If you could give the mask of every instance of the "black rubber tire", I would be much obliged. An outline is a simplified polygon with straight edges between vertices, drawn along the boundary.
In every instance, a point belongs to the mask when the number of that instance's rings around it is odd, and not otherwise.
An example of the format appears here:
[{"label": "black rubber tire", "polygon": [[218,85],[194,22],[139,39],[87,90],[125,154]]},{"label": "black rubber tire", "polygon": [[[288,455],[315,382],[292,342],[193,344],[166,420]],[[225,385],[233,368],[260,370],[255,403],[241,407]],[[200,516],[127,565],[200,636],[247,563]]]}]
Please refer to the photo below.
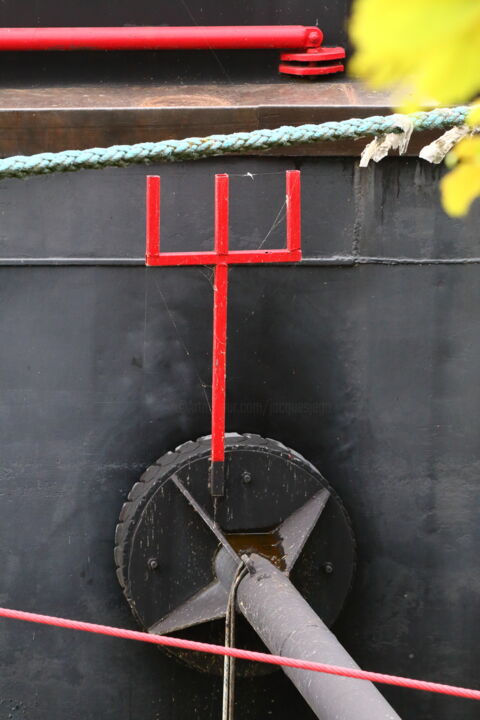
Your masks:
[{"label": "black rubber tire", "polygon": [[[149,466],[132,488],[121,510],[115,534],[115,547],[114,554],[117,577],[128,601],[128,563],[127,550],[131,536],[135,529],[137,521],[145,505],[161,483],[165,482],[172,474],[178,471],[194,457],[203,456],[207,457],[210,453],[211,443],[211,436],[203,436],[194,441],[188,441],[180,445],[173,451],[169,451],[158,459],[153,465]],[[253,434],[240,434],[231,432],[226,434],[225,441],[226,450],[248,444],[249,447],[266,449],[270,452],[293,459],[318,476],[320,472],[301,455],[278,441]],[[326,481],[322,478],[326,487],[333,492]]]},{"label": "black rubber tire", "polygon": [[[194,441],[189,441],[166,453],[147,469],[132,488],[121,510],[115,534],[115,547],[114,554],[117,576],[125,597],[130,606],[132,612],[143,629],[148,629],[131,589],[133,577],[129,578],[130,555],[136,540],[136,532],[146,507],[165,482],[166,484],[174,473],[180,473],[194,462],[208,460],[211,450],[211,436],[203,436]],[[349,566],[349,585],[345,587],[338,605],[335,602],[335,613],[339,613],[350,587],[354,572],[355,562],[355,543],[349,517],[339,497],[326,481],[316,467],[295,451],[285,446],[281,442],[254,434],[226,433],[225,446],[227,456],[234,449],[254,451],[283,458],[304,473],[314,477],[319,484],[328,488],[335,501],[334,505],[343,520],[353,555]],[[217,656],[209,656],[208,663],[201,654],[165,648],[166,652],[179,660],[200,671],[219,675],[222,671],[223,663]],[[238,620],[238,636],[239,646],[246,641],[245,647],[254,647],[260,651],[267,650],[254,633],[253,638],[248,634],[253,632],[244,619],[241,616]],[[246,677],[267,674],[273,671],[272,666],[246,663],[239,666],[239,675]],[[223,641],[218,625],[219,621],[213,621],[209,630],[210,636],[208,641],[218,644]],[[183,637],[205,640],[204,635],[198,636],[199,628],[204,626],[197,626],[182,632]],[[337,615],[329,620],[324,618],[329,625]]]}]

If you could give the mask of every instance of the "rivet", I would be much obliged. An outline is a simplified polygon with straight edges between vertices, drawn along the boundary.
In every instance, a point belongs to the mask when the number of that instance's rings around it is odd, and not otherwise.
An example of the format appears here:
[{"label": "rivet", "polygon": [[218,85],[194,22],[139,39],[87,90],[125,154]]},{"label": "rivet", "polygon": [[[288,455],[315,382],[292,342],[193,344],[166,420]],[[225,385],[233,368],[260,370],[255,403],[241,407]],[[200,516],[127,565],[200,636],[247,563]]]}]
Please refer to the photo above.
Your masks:
[{"label": "rivet", "polygon": [[252,481],[252,477],[250,472],[248,471],[244,471],[242,474],[242,479],[244,484],[250,484]]}]

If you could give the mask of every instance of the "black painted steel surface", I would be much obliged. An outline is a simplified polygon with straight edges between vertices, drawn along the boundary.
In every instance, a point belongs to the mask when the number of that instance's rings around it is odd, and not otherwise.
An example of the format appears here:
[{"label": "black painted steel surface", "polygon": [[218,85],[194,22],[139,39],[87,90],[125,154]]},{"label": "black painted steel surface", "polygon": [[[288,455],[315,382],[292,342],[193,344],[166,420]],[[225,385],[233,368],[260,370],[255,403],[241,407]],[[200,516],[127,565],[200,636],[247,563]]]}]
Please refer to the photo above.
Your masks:
[{"label": "black painted steel surface", "polygon": [[21,7],[13,0],[3,0],[0,15],[1,24],[8,27],[53,26],[189,25],[278,24],[319,24],[333,32],[342,33],[343,29],[343,20],[350,4],[348,0],[335,1],[331,0],[318,4],[310,0],[280,0],[273,3],[256,0],[243,5],[232,3],[219,4],[214,0],[181,0],[177,3],[161,0],[153,4],[148,0],[138,0],[134,3],[129,0],[121,0],[113,4],[107,0],[88,0],[81,4],[63,3],[58,0],[42,0],[41,4],[33,0],[23,0]]},{"label": "black painted steel surface", "polygon": [[[478,522],[480,301],[478,207],[465,222],[447,219],[438,205],[436,183],[440,171],[411,160],[392,159],[360,173],[349,159],[282,160],[244,158],[156,168],[163,177],[163,248],[180,250],[211,247],[213,222],[213,172],[231,172],[232,247],[279,245],[284,227],[269,232],[280,209],[284,170],[298,165],[303,171],[304,252],[317,266],[233,268],[230,279],[228,429],[271,436],[298,450],[317,466],[345,501],[358,541],[358,572],[352,593],[334,631],[363,668],[475,687],[479,685],[478,603],[480,580],[477,569],[480,535]],[[0,434],[0,539],[4,560],[0,590],[2,605],[127,627],[136,626],[117,584],[112,558],[114,528],[122,502],[144,468],[168,449],[208,431],[212,292],[208,268],[149,269],[124,266],[22,267],[18,258],[28,256],[49,264],[52,258],[141,258],[144,246],[144,169],[134,168],[1,182],[1,255],[15,266],[0,268]],[[188,670],[151,647],[2,620],[0,631],[0,717],[111,720],[218,717],[222,681]],[[245,720],[313,716],[280,672],[263,678],[239,683],[236,696]],[[384,686],[384,693],[400,715],[413,720],[475,720],[476,703]]]}]

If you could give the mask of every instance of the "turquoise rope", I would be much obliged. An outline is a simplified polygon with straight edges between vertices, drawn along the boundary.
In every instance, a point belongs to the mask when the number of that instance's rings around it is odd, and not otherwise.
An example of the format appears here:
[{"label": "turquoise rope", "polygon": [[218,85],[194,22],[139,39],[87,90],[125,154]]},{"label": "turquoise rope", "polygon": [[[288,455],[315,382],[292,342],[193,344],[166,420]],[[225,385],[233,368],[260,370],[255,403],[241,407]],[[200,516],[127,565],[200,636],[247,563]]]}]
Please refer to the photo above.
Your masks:
[{"label": "turquoise rope", "polygon": [[[213,135],[202,138],[193,137],[180,140],[170,140],[79,150],[68,150],[56,153],[42,153],[30,156],[14,156],[0,160],[0,178],[14,177],[19,178],[34,175],[118,166],[190,160],[235,153],[249,153],[296,145],[343,139],[355,139],[368,136],[404,132],[398,123],[397,115],[350,119],[337,122],[327,122],[320,124],[306,124],[295,127],[291,126],[220,135]],[[454,108],[437,109],[427,112],[420,112],[410,115],[415,130],[444,130],[464,123],[469,110],[465,105]]]}]

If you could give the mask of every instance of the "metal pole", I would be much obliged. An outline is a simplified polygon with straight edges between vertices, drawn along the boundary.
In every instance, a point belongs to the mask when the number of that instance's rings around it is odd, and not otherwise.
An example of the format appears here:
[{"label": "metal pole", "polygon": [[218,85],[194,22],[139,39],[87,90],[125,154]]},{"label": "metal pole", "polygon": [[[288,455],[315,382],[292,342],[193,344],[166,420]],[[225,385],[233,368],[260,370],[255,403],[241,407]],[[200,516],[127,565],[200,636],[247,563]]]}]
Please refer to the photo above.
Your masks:
[{"label": "metal pole", "polygon": [[270,26],[197,26],[175,27],[74,27],[34,28],[0,28],[0,51],[75,50],[115,50],[212,49],[297,49],[320,48],[323,38],[323,32],[317,26],[287,25]]},{"label": "metal pole", "polygon": [[215,241],[214,248],[219,261],[215,266],[214,273],[213,322],[212,379],[212,415],[211,422],[212,432],[210,489],[213,497],[220,497],[224,495],[225,426],[226,390],[227,316],[228,290],[228,263],[227,259],[229,239],[229,178],[227,174],[220,174],[215,176]]},{"label": "metal pole", "polygon": [[[358,666],[332,633],[298,592],[285,574],[272,565],[268,560],[253,553],[248,560],[254,572],[246,576],[239,584],[237,591],[237,606],[273,654],[299,658],[341,666],[354,668]],[[282,668],[320,720],[400,720],[398,715],[371,682],[291,668]],[[227,582],[231,570],[225,574]],[[222,566],[217,563],[217,573]]]}]

